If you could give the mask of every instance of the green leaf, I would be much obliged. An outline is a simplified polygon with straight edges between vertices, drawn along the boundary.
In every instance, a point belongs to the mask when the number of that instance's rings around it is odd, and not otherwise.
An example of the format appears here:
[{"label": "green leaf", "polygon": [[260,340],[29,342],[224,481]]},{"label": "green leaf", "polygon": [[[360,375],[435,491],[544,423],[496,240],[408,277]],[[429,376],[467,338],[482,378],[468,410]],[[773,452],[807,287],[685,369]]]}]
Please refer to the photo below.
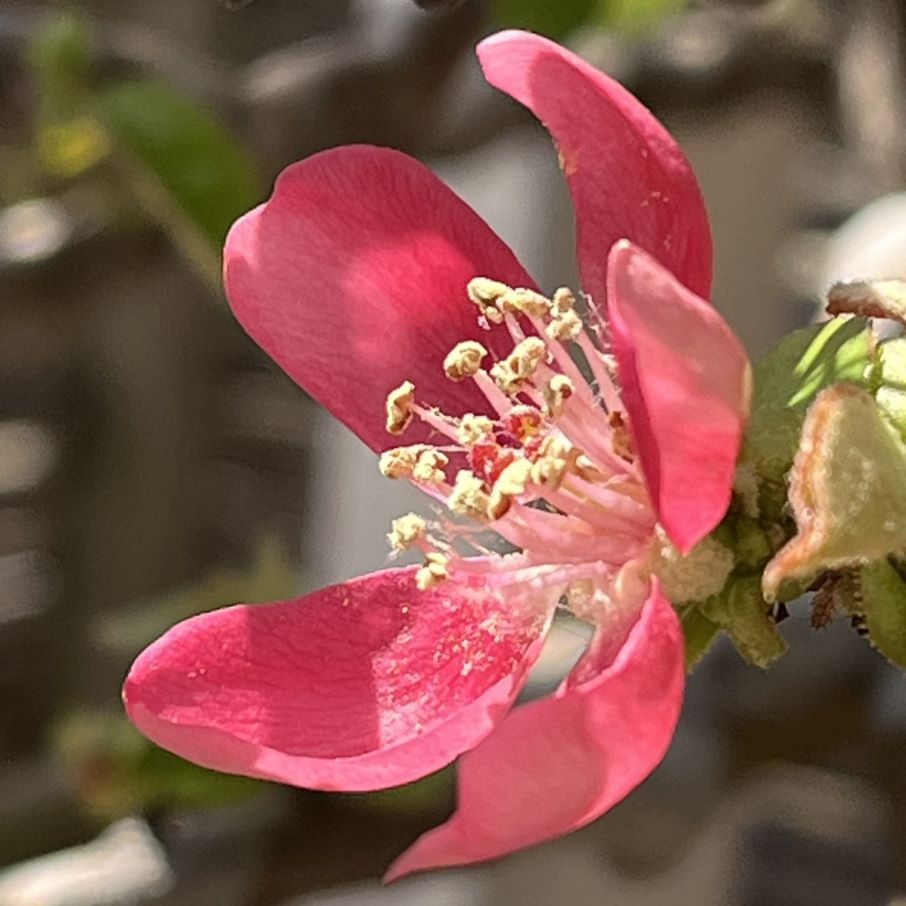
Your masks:
[{"label": "green leaf", "polygon": [[251,564],[241,567],[216,570],[196,582],[152,600],[136,604],[124,611],[103,616],[92,627],[96,643],[110,652],[125,656],[132,656],[176,623],[198,613],[237,603],[285,599],[299,593],[301,582],[297,571],[281,542],[272,535],[266,534],[260,539]]},{"label": "green leaf", "polygon": [[791,476],[790,499],[797,525],[797,535],[778,552],[765,569],[762,581],[767,600],[791,600],[822,572],[875,561],[906,548],[906,445],[870,393],[850,384],[838,384],[823,390],[809,411]]},{"label": "green leaf", "polygon": [[688,6],[689,0],[600,0],[597,21],[603,25],[633,35],[641,33],[654,27],[669,15],[677,13]]},{"label": "green leaf", "polygon": [[217,247],[221,245],[232,222],[259,200],[258,183],[251,158],[237,143],[218,119],[196,101],[161,81],[124,82],[111,88],[98,97],[98,114],[114,137],[163,189],[188,219]]},{"label": "green leaf", "polygon": [[197,766],[161,749],[140,735],[122,714],[104,710],[79,710],[68,715],[53,730],[53,749],[74,780],[77,795],[93,813],[110,820],[140,811],[163,807],[186,808],[222,805],[247,799],[264,791],[265,783],[247,778],[217,773]]},{"label": "green leaf", "polygon": [[27,54],[32,74],[36,84],[39,104],[39,118],[46,124],[70,119],[87,97],[87,84],[93,60],[91,29],[81,18],[67,13],[51,16],[36,29]]},{"label": "green leaf", "polygon": [[698,605],[705,616],[728,633],[740,654],[751,664],[761,667],[766,667],[785,652],[786,644],[768,610],[768,606],[762,595],[759,576],[731,578],[722,591]]},{"label": "green leaf", "polygon": [[841,381],[868,387],[871,376],[873,342],[866,320],[862,318],[837,318],[823,324],[810,325],[787,336],[768,352],[754,368],[754,391],[752,412],[741,456],[741,461],[753,463],[760,477],[769,481],[782,481],[792,462],[799,445],[800,433],[809,404],[823,388]]},{"label": "green leaf", "polygon": [[871,643],[897,666],[906,668],[906,582],[889,561],[885,559],[862,567],[860,571],[861,601]]},{"label": "green leaf", "polygon": [[720,630],[719,625],[710,619],[700,610],[698,606],[693,604],[685,607],[680,611],[680,620],[685,639],[685,657],[687,673],[692,671],[712,645]]},{"label": "green leaf", "polygon": [[494,0],[494,16],[501,26],[524,28],[552,38],[561,38],[587,22],[597,10],[599,0],[531,0]]},{"label": "green leaf", "polygon": [[901,337],[887,341],[881,345],[879,354],[878,385],[876,392],[876,400],[892,423],[896,426],[902,438],[906,441],[906,338]]}]

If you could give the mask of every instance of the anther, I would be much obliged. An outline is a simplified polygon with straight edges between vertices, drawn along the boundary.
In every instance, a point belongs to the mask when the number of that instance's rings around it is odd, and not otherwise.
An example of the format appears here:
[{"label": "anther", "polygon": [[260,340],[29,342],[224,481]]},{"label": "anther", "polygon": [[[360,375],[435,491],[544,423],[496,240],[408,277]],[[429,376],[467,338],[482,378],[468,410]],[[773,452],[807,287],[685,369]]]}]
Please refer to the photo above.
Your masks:
[{"label": "anther", "polygon": [[532,463],[525,459],[516,459],[505,468],[492,488],[487,510],[489,517],[493,520],[499,519],[509,510],[514,498],[525,492],[531,479]]},{"label": "anther", "polygon": [[516,288],[508,291],[498,302],[500,310],[506,313],[517,313],[526,315],[530,317],[540,318],[549,314],[551,309],[551,303],[549,299],[534,290],[523,288]]},{"label": "anther", "polygon": [[448,456],[438,450],[431,448],[427,448],[419,455],[412,473],[413,479],[429,484],[439,484],[446,480],[444,469],[449,462]]},{"label": "anther", "polygon": [[479,309],[484,317],[492,323],[499,324],[503,322],[503,315],[498,306],[499,299],[509,292],[510,288],[505,284],[483,277],[476,277],[469,281],[467,288],[468,297]]},{"label": "anther", "polygon": [[425,539],[427,529],[427,525],[424,519],[416,514],[411,512],[392,521],[391,530],[387,536],[389,543],[393,550],[401,552],[409,549]]},{"label": "anther", "polygon": [[382,453],[379,460],[379,468],[382,475],[394,479],[411,478],[419,458],[429,448],[425,445],[420,444],[393,448]]},{"label": "anther", "polygon": [[532,483],[551,490],[558,490],[564,477],[575,464],[580,455],[580,451],[564,439],[553,436],[549,436],[543,441],[537,457],[532,465],[531,478]]},{"label": "anther", "polygon": [[551,312],[554,317],[559,317],[574,310],[576,299],[572,291],[566,287],[560,287],[555,292],[552,298],[552,308]]},{"label": "anther", "polygon": [[454,514],[471,518],[482,521],[487,520],[488,495],[484,482],[469,470],[460,470],[457,474],[452,491],[447,501],[448,506]]},{"label": "anther", "polygon": [[577,338],[581,333],[583,329],[583,324],[581,319],[575,311],[569,310],[555,316],[545,328],[545,332],[549,338],[560,341],[573,340]]},{"label": "anther", "polygon": [[435,586],[440,582],[449,577],[447,567],[448,559],[445,555],[435,552],[426,554],[426,563],[416,572],[416,586],[419,590],[424,591]]},{"label": "anther", "polygon": [[393,434],[400,434],[407,428],[413,419],[412,406],[414,400],[415,388],[411,381],[405,381],[389,393],[386,400],[386,431]]},{"label": "anther", "polygon": [[485,416],[468,413],[462,417],[457,430],[457,438],[459,443],[466,447],[471,446],[482,438],[490,434],[493,430],[494,424],[492,420]]},{"label": "anther", "polygon": [[538,337],[528,337],[517,344],[510,355],[504,360],[496,364],[491,370],[491,374],[500,388],[507,394],[513,394],[519,392],[527,381],[531,380],[540,364],[547,358],[547,348],[544,342]]},{"label": "anther", "polygon": [[475,375],[482,367],[482,361],[487,354],[487,350],[479,343],[475,341],[463,341],[456,345],[445,358],[443,365],[444,371],[447,377],[453,380],[458,381]]},{"label": "anther", "polygon": [[547,413],[554,418],[562,413],[565,402],[575,393],[575,387],[572,381],[566,375],[558,374],[553,376],[543,389]]}]

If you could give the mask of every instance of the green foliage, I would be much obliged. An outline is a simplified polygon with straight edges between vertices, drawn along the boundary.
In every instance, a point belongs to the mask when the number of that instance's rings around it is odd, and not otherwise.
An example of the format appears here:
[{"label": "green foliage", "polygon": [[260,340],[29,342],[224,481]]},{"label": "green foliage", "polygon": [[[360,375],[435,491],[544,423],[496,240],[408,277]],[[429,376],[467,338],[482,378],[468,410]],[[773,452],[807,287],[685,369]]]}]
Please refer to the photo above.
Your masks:
[{"label": "green foliage", "polygon": [[871,643],[883,654],[899,667],[906,668],[906,581],[886,558],[860,568],[860,604],[865,617]]},{"label": "green foliage", "polygon": [[755,464],[759,478],[776,481],[782,480],[789,469],[799,445],[801,429],[809,406],[820,390],[839,381],[868,387],[871,376],[873,339],[864,318],[837,318],[822,324],[810,325],[787,336],[771,349],[755,367],[752,412],[741,457],[742,462]]},{"label": "green foliage", "polygon": [[876,561],[906,548],[906,446],[870,393],[846,383],[824,389],[809,413],[804,427],[801,450],[796,459],[790,497],[798,526],[797,536],[774,557],[764,571],[764,590],[768,600],[789,600],[808,587],[820,573]]},{"label": "green foliage", "polygon": [[638,34],[654,27],[669,15],[680,11],[688,5],[689,0],[601,0],[598,7],[598,23],[613,28],[628,34]]},{"label": "green foliage", "polygon": [[440,809],[448,808],[454,800],[455,782],[455,772],[451,765],[416,781],[379,791],[364,793],[349,793],[343,795],[344,802],[354,805],[363,810],[397,815],[432,814]]},{"label": "green foliage", "polygon": [[280,541],[267,533],[259,541],[251,563],[240,567],[219,569],[184,587],[176,589],[156,599],[135,605],[123,612],[104,615],[93,627],[95,643],[109,652],[130,658],[176,623],[196,614],[231,604],[284,599],[299,593],[301,582],[298,572]]},{"label": "green foliage", "polygon": [[182,212],[212,243],[221,244],[231,223],[259,199],[258,183],[250,156],[237,144],[217,118],[194,100],[163,81],[138,81],[118,84],[108,89],[97,98],[98,115],[113,136],[160,185]]},{"label": "green foliage", "polygon": [[217,806],[240,801],[261,793],[265,788],[262,782],[242,777],[214,773],[177,757],[154,745],[138,733],[121,713],[109,711],[85,710],[72,713],[54,729],[53,747],[58,757],[72,777],[79,797],[92,813],[109,821],[135,812],[164,808],[187,808]]},{"label": "green foliage", "polygon": [[39,118],[45,121],[57,121],[72,118],[74,109],[82,104],[87,96],[89,75],[92,67],[93,54],[92,35],[89,27],[82,19],[73,15],[64,14],[48,18],[43,27],[37,29],[28,50],[28,57],[32,73],[37,85],[39,105]]},{"label": "green foliage", "polygon": [[496,0],[494,5],[496,18],[502,25],[524,28],[552,38],[561,38],[590,20],[598,7],[598,0],[557,0],[553,2],[546,0]]},{"label": "green foliage", "polygon": [[876,392],[876,400],[892,423],[896,426],[902,438],[906,441],[906,338],[901,337],[887,341],[880,348],[879,356],[878,381]]},{"label": "green foliage", "polygon": [[706,616],[697,605],[693,604],[682,608],[679,613],[685,641],[685,659],[687,672],[691,672],[710,648],[720,631],[720,626]]},{"label": "green foliage", "polygon": [[668,14],[681,10],[688,4],[689,0],[494,0],[494,12],[497,22],[503,26],[524,28],[555,39],[564,38],[581,26],[604,27],[618,30],[630,34],[637,34],[656,25]]},{"label": "green foliage", "polygon": [[731,577],[720,593],[697,605],[706,618],[727,632],[740,654],[751,664],[765,668],[786,651],[786,644],[779,632],[762,595],[760,577],[756,576]]}]

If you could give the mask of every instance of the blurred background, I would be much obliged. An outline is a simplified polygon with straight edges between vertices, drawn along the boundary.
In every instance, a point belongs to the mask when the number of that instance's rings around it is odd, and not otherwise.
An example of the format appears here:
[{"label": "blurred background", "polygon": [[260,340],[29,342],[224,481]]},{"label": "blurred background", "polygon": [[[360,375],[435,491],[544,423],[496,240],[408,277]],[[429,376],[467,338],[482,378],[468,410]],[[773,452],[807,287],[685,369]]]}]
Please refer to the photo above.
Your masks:
[{"label": "blurred background", "polygon": [[[238,601],[280,598],[383,565],[388,521],[412,505],[398,487],[381,481],[371,455],[270,364],[233,322],[219,288],[220,245],[231,220],[264,197],[281,167],[319,149],[355,140],[392,145],[427,161],[511,243],[544,287],[576,283],[570,208],[548,137],[529,115],[483,83],[471,50],[478,38],[503,25],[521,25],[563,40],[635,91],[676,133],[698,170],[717,241],[715,300],[756,357],[784,332],[817,316],[821,294],[835,278],[906,276],[906,96],[903,5],[897,0],[469,0],[417,4],[404,0],[86,0],[63,4],[0,0],[0,906],[313,906],[543,904],[804,906],[893,904],[906,883],[906,684],[842,621],[815,633],[803,608],[782,625],[791,651],[767,674],[745,665],[729,647],[717,646],[691,677],[683,719],[668,759],[642,788],[601,820],[575,835],[488,866],[417,878],[383,890],[376,880],[395,855],[453,807],[452,772],[379,795],[326,795],[211,774],[156,749],[130,729],[119,707],[119,685],[133,655],[166,628],[191,613]],[[550,688],[580,643],[568,627],[556,632],[532,689]]]}]

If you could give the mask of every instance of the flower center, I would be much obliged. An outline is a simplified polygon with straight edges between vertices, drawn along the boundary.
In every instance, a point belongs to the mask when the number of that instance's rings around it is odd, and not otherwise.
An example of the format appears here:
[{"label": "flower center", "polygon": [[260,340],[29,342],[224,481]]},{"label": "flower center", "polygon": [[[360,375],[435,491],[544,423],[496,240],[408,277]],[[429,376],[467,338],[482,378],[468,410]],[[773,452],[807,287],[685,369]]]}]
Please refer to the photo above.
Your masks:
[{"label": "flower center", "polygon": [[478,307],[482,326],[505,325],[513,342],[510,354],[496,361],[481,343],[469,339],[454,346],[442,365],[450,381],[472,380],[488,402],[486,413],[448,414],[418,400],[416,387],[408,380],[387,395],[387,431],[400,435],[416,418],[431,428],[443,441],[394,448],[381,455],[380,468],[385,476],[410,479],[436,497],[442,497],[458,520],[430,522],[410,514],[395,522],[388,538],[396,551],[418,546],[427,556],[417,580],[423,589],[447,578],[454,569],[470,571],[469,555],[490,553],[480,537],[489,527],[523,553],[501,558],[536,576],[548,575],[575,589],[576,604],[595,598],[590,588],[642,553],[651,542],[656,521],[641,475],[616,383],[612,358],[607,353],[603,328],[588,329],[576,309],[576,297],[567,288],[558,289],[550,299],[530,289],[513,288],[482,277],[468,283],[468,298]]}]

